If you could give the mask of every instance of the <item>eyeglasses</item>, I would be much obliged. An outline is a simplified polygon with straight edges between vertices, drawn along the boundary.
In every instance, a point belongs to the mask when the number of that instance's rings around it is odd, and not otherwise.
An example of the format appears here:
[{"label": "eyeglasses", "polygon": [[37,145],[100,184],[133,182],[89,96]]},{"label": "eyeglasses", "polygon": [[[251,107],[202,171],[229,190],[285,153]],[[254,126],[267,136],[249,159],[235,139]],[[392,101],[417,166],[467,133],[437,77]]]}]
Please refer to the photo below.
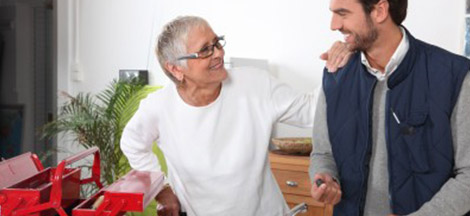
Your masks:
[{"label": "eyeglasses", "polygon": [[221,49],[225,46],[226,42],[224,38],[224,36],[218,36],[213,44],[203,47],[199,52],[195,53],[193,53],[179,57],[176,59],[179,60],[192,59],[205,58],[209,57],[214,54],[214,49],[215,47],[220,50]]}]

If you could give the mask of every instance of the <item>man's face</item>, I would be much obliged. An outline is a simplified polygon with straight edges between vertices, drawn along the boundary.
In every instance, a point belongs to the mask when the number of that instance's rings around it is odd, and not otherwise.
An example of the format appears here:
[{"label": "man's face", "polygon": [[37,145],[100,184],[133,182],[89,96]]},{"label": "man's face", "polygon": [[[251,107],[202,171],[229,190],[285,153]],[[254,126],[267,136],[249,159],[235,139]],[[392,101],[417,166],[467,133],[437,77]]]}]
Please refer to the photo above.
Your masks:
[{"label": "man's face", "polygon": [[[200,86],[204,86],[222,82],[227,76],[227,72],[224,66],[224,52],[223,48],[219,49],[215,47],[212,55],[206,58],[190,59],[187,60],[187,68],[183,69],[186,84]],[[187,53],[196,53],[209,46],[213,45],[217,40],[217,36],[209,26],[199,26],[194,28],[188,33],[187,46]]]},{"label": "man's face", "polygon": [[330,9],[333,13],[331,24],[331,29],[340,31],[344,36],[344,40],[355,50],[363,51],[367,51],[373,44],[377,40],[378,32],[369,14],[366,14],[363,9],[361,4],[356,0],[330,0]]}]

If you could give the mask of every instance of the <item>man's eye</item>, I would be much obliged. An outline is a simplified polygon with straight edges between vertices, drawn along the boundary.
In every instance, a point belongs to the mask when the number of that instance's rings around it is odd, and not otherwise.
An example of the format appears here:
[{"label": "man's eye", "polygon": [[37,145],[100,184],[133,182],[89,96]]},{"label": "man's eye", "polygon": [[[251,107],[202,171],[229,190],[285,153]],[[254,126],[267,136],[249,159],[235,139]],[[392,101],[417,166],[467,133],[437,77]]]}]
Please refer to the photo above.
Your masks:
[{"label": "man's eye", "polygon": [[343,17],[347,16],[348,13],[345,11],[341,11],[337,13],[340,17]]}]

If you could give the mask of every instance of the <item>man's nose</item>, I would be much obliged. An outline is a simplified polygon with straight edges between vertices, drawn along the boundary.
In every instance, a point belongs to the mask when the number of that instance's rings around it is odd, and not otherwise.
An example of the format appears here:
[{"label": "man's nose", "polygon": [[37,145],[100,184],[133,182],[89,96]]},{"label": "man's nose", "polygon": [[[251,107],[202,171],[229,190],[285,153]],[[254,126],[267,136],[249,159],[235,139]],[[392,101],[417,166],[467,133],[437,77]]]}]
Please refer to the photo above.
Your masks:
[{"label": "man's nose", "polygon": [[333,14],[330,25],[331,30],[336,31],[334,30],[338,30],[342,28],[342,24],[341,21],[337,15]]}]

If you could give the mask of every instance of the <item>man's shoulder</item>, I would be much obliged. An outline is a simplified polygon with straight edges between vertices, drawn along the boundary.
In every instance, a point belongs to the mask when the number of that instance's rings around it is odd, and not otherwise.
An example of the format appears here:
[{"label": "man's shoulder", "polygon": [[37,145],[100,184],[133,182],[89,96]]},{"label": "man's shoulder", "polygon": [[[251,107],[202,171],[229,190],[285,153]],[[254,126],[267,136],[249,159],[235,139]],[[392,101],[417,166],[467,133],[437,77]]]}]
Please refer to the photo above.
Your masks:
[{"label": "man's shoulder", "polygon": [[428,65],[429,73],[433,78],[429,79],[434,80],[440,83],[444,76],[452,76],[451,80],[457,81],[463,79],[470,69],[470,60],[464,56],[456,54],[435,45],[430,44],[419,40],[417,40],[417,44],[418,50],[422,50],[419,53],[425,57],[423,58]]},{"label": "man's shoulder", "polygon": [[464,56],[460,55],[457,54],[440,47],[436,45],[431,44],[418,39],[416,41],[418,47],[420,47],[428,56],[429,57],[434,59],[434,57],[437,62],[448,61],[458,61],[458,62],[470,64],[470,60]]},{"label": "man's shoulder", "polygon": [[352,81],[353,79],[350,78],[358,78],[357,73],[361,73],[361,64],[362,66],[361,59],[361,53],[357,50],[351,57],[347,64],[342,68],[339,68],[338,71],[334,72],[335,73],[328,72],[328,71],[325,67],[324,69],[323,76],[323,80],[322,84],[324,88],[330,88],[336,86],[341,82],[343,82],[346,80]]}]

